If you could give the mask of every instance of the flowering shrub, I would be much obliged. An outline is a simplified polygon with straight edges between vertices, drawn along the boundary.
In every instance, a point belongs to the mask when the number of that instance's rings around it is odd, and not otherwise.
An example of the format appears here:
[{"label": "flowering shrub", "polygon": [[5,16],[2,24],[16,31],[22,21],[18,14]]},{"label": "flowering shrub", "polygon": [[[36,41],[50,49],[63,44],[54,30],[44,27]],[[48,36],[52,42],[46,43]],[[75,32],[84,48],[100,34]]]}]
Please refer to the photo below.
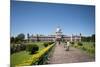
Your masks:
[{"label": "flowering shrub", "polygon": [[38,59],[41,58],[44,54],[50,50],[50,48],[51,48],[55,45],[53,44],[51,45],[50,45],[47,47],[41,50],[36,54],[33,55],[30,59],[25,61],[22,63],[16,66],[26,66],[31,65],[40,60]]}]

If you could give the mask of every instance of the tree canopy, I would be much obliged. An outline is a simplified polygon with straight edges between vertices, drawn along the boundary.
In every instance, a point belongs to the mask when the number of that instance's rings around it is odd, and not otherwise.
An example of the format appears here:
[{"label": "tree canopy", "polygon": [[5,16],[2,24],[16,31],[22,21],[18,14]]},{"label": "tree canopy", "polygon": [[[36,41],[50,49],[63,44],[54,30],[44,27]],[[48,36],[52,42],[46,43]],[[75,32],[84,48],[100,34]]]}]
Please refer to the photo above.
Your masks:
[{"label": "tree canopy", "polygon": [[24,41],[25,37],[26,36],[22,33],[20,34],[17,35],[19,36],[9,38],[12,40],[9,42],[14,43],[19,43]]},{"label": "tree canopy", "polygon": [[94,42],[95,42],[95,34],[91,34],[93,35],[87,37],[83,36],[82,39],[82,41],[91,42],[89,41]]}]

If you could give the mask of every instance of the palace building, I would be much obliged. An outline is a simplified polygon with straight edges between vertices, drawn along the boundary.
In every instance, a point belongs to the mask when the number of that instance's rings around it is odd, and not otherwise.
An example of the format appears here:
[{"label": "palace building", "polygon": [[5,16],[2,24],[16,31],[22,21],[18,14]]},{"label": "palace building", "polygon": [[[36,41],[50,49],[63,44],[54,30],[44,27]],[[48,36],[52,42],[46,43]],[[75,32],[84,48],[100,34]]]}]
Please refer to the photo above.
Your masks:
[{"label": "palace building", "polygon": [[62,31],[60,27],[57,27],[55,34],[55,35],[42,36],[36,35],[35,36],[33,35],[29,36],[29,40],[32,41],[64,41],[62,40],[67,41],[81,41],[81,34],[77,35],[73,35],[73,33],[71,36],[65,35],[62,34]]}]

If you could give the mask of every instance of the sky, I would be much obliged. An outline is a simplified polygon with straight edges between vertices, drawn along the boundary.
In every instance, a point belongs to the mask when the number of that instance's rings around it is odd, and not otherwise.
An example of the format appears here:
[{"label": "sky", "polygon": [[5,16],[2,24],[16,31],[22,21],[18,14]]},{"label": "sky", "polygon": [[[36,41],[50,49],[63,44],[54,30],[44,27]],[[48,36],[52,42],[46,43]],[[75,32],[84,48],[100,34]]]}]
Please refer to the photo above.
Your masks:
[{"label": "sky", "polygon": [[26,35],[27,33],[35,35],[37,34],[50,35],[54,35],[57,27],[60,26],[60,28],[61,28],[64,35],[70,35],[75,34],[79,35],[81,33],[82,35],[89,36],[95,33],[95,6],[86,5],[82,5],[66,4],[59,4],[49,3],[33,2],[16,1],[11,1],[11,11],[10,15],[11,21],[10,25],[11,27],[11,36],[16,36],[21,33],[24,33]]}]

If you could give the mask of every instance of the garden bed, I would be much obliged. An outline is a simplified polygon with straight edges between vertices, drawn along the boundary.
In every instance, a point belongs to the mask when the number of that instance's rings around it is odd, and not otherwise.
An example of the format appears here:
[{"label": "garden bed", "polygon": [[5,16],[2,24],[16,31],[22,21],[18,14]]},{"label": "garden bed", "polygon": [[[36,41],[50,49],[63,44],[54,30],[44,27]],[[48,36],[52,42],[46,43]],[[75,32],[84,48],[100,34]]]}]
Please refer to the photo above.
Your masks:
[{"label": "garden bed", "polygon": [[30,64],[34,63],[39,60],[39,56],[40,57],[50,49],[53,45],[49,45],[48,47],[44,47],[43,42],[37,42],[39,43],[34,43],[37,44],[39,47],[39,49],[36,54],[29,54],[29,52],[27,51],[22,51],[15,53],[11,55],[11,66],[15,66],[16,65],[20,66],[25,65],[32,65]]}]

